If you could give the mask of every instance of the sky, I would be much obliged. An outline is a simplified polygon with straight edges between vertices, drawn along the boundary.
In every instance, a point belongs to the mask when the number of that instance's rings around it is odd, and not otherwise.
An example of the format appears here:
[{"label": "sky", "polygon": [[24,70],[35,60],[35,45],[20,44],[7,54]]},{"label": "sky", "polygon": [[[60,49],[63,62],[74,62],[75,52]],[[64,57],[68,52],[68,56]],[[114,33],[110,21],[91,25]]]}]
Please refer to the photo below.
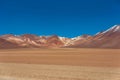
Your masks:
[{"label": "sky", "polygon": [[0,35],[7,34],[15,34],[17,35],[26,34],[47,35],[51,35],[55,34],[60,36],[71,37],[80,36],[78,35],[86,34],[93,35],[100,31],[106,30],[107,29],[113,26],[113,25],[120,24],[120,0],[0,0]]}]

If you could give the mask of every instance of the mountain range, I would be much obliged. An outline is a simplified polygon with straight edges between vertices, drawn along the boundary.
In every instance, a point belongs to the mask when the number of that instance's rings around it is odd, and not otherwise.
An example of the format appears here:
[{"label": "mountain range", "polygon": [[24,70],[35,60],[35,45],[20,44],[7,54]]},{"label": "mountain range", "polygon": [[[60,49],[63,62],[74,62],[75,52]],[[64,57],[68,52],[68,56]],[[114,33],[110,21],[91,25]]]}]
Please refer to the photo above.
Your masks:
[{"label": "mountain range", "polygon": [[114,25],[114,26],[110,28],[107,30],[100,32],[99,32],[96,34],[92,36],[90,35],[83,35],[72,38],[68,38],[55,35],[47,36],[39,36],[31,34],[15,35],[10,34],[2,35],[0,37],[0,48],[6,49],[9,48],[112,48],[116,49],[118,48],[119,50],[120,46],[120,25]]}]

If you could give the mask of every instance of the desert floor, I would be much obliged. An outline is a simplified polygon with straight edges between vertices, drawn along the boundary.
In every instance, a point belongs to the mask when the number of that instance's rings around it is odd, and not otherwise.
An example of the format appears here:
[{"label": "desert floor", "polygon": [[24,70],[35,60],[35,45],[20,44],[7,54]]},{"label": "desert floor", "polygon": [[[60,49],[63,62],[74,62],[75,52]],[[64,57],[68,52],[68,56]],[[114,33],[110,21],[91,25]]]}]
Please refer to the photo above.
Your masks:
[{"label": "desert floor", "polygon": [[31,49],[1,49],[0,52],[0,80],[120,80],[120,49],[78,49],[71,48],[63,49],[59,48],[53,49],[35,49],[29,48]]}]

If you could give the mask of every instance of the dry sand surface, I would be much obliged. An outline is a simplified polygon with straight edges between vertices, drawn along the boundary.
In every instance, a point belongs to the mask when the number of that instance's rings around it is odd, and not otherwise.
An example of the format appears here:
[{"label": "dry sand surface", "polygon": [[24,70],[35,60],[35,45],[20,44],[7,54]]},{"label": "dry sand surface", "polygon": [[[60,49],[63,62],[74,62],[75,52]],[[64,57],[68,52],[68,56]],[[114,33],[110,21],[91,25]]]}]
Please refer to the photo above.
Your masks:
[{"label": "dry sand surface", "polygon": [[6,63],[1,63],[0,66],[0,80],[120,80],[120,68],[111,68],[103,67],[105,68],[101,67],[94,67],[78,66],[56,65],[47,65],[31,64],[14,64],[10,63],[4,64]]},{"label": "dry sand surface", "polygon": [[120,80],[120,49],[72,49],[74,48],[68,49],[34,49],[30,48],[32,49],[10,49],[4,50],[6,49],[0,50],[0,80]]},{"label": "dry sand surface", "polygon": [[0,62],[4,62],[8,63],[6,62],[15,63],[20,63],[37,64],[45,64],[62,65],[66,65],[83,66],[106,66],[111,67],[109,66],[116,67],[120,67],[120,49],[74,49],[70,48],[72,49],[14,49],[4,50],[0,50]]}]

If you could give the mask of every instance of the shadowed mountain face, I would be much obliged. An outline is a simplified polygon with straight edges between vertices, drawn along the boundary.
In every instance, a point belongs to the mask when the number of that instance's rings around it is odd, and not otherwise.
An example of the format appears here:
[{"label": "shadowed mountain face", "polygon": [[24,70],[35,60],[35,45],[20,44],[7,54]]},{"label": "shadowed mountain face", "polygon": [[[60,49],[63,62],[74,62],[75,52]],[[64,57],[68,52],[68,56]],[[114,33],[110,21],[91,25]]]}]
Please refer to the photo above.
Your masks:
[{"label": "shadowed mountain face", "polygon": [[0,48],[6,49],[7,48],[16,48],[21,47],[16,44],[8,41],[4,39],[0,38]]},{"label": "shadowed mountain face", "polygon": [[61,37],[56,35],[48,36],[39,36],[31,34],[26,34],[17,36],[9,34],[0,36],[0,48],[13,48],[34,47],[38,48],[45,47],[53,48],[54,47],[64,47],[81,48],[120,48],[120,26],[118,25],[116,25],[107,30],[102,32],[100,32],[93,36],[88,35],[84,35],[73,38],[69,38]]}]

